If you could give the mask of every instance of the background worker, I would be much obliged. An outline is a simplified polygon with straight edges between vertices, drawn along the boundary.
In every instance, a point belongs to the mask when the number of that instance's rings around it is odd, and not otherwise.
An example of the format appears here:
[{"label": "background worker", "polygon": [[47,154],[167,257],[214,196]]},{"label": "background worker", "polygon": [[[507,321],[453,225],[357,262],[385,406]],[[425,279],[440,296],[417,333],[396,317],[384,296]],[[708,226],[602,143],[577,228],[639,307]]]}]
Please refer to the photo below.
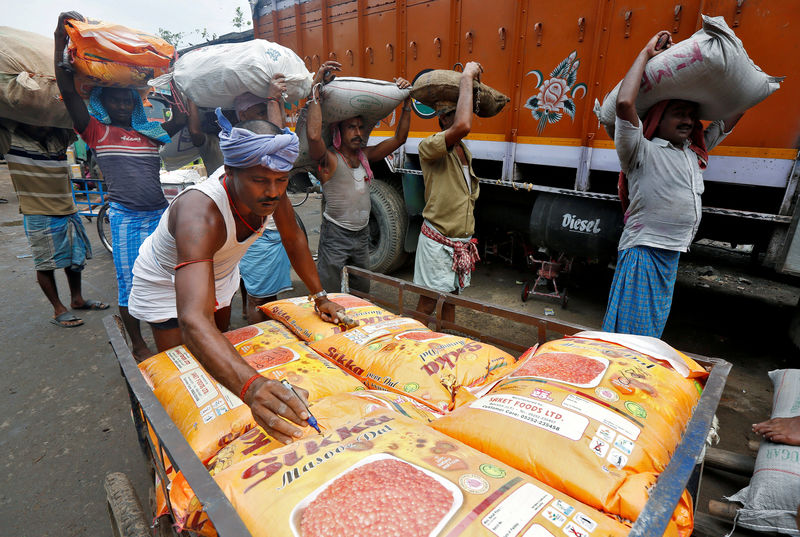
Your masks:
[{"label": "background worker", "polygon": [[[369,163],[381,160],[405,143],[408,135],[411,113],[410,96],[404,100],[402,111],[394,135],[374,146],[362,147],[366,142],[366,134],[369,127],[360,116],[349,118],[331,126],[333,142],[331,147],[326,147],[322,135],[322,121],[320,83],[329,81],[333,77],[332,72],[340,70],[341,65],[333,60],[323,64],[315,75],[312,85],[312,98],[308,105],[307,133],[310,159],[320,162],[317,177],[321,183],[325,204],[321,226],[318,250],[317,267],[324,288],[332,292],[341,290],[341,269],[348,264],[363,268],[369,268],[369,218],[371,207],[369,184],[373,177]],[[351,276],[350,287],[363,292],[369,292],[369,281]],[[410,88],[410,83],[401,77],[394,80],[400,89]]]},{"label": "background worker", "polygon": [[155,228],[167,204],[161,188],[159,172],[161,164],[158,149],[161,144],[169,143],[170,137],[181,129],[187,117],[175,111],[171,120],[163,124],[147,120],[140,95],[133,89],[95,87],[91,93],[89,109],[75,88],[73,74],[63,62],[64,51],[68,41],[65,23],[67,19],[85,20],[76,11],[60,14],[54,34],[54,59],[57,84],[76,131],[94,152],[103,176],[110,204],[108,213],[112,234],[113,257],[117,275],[119,312],[131,340],[133,355],[140,360],[152,355],[142,337],[138,321],[128,313],[128,301],[132,280],[132,269],[142,242]]},{"label": "background worker", "polygon": [[327,299],[319,280],[305,237],[296,222],[293,209],[285,193],[290,171],[298,154],[299,145],[296,134],[263,121],[246,121],[233,128],[217,108],[218,119],[223,130],[219,136],[225,164],[225,174],[219,179],[210,179],[190,187],[173,200],[155,232],[147,238],[134,268],[134,281],[131,296],[131,313],[150,323],[159,351],[184,343],[210,374],[249,405],[257,422],[272,436],[284,443],[302,434],[300,430],[278,416],[283,416],[300,425],[308,416],[281,382],[261,377],[238,353],[221,332],[227,329],[230,313],[230,303],[239,283],[238,262],[263,229],[267,217],[273,215],[295,269],[310,291],[321,319],[332,322],[343,308]]},{"label": "background worker", "polygon": [[5,156],[12,182],[19,201],[19,209],[23,216],[23,225],[32,252],[37,282],[54,309],[52,323],[65,328],[80,326],[84,322],[72,313],[60,300],[54,273],[56,269],[64,269],[70,291],[70,308],[81,310],[103,310],[110,306],[99,301],[83,299],[81,288],[81,272],[87,259],[92,257],[91,245],[74,203],[66,150],[76,137],[70,130],[27,125],[7,120],[0,120],[0,154]]},{"label": "background worker", "polygon": [[[670,33],[663,31],[655,35],[640,52],[621,84],[616,104],[615,144],[621,167],[619,190],[625,213],[625,226],[618,246],[619,256],[602,327],[604,331],[642,335],[660,338],[670,311],[680,252],[687,251],[698,229],[702,212],[701,198],[704,188],[702,173],[707,164],[709,151],[721,142],[739,120],[742,114],[725,120],[712,122],[705,131],[698,117],[698,103],[681,100],[662,101],[651,108],[640,122],[635,104],[646,62],[672,45]],[[666,44],[658,49],[659,38]]]},{"label": "background worker", "polygon": [[[418,243],[415,262],[414,283],[440,291],[458,293],[469,285],[475,262],[479,260],[476,243],[472,236],[474,232],[474,207],[479,194],[479,183],[471,165],[473,157],[462,140],[469,134],[472,126],[473,102],[473,83],[484,69],[476,62],[468,62],[461,76],[457,103],[439,103],[437,107],[439,126],[443,130],[422,140],[419,145],[419,153],[425,189],[424,220]],[[437,300],[420,295],[417,310],[428,315],[433,312]],[[454,306],[445,304],[442,318],[454,322],[455,315]]]}]

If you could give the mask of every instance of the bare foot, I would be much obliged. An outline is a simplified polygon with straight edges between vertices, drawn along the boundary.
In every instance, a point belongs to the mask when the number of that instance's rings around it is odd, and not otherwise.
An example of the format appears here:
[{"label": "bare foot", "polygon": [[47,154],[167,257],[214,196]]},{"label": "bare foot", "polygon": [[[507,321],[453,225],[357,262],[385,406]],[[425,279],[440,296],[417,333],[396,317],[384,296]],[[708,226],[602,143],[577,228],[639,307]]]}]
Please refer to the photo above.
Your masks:
[{"label": "bare foot", "polygon": [[146,346],[140,348],[135,348],[131,351],[137,363],[141,363],[152,356],[153,356],[153,352]]},{"label": "bare foot", "polygon": [[754,432],[763,436],[771,442],[790,445],[800,446],[800,416],[788,418],[775,418],[753,425],[752,429]]}]

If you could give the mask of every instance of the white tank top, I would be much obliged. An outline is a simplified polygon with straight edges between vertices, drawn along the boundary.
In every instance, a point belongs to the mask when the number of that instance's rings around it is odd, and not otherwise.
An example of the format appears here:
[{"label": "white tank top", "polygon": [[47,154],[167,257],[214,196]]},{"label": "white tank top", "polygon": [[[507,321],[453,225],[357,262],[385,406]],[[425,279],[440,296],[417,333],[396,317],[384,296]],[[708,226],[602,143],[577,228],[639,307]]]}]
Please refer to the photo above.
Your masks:
[{"label": "white tank top", "polygon": [[[129,310],[134,317],[149,322],[160,322],[177,316],[174,282],[174,267],[177,263],[177,251],[174,237],[169,233],[168,224],[169,214],[174,205],[174,199],[163,215],[155,232],[145,239],[133,268],[133,285],[129,302]],[[212,199],[222,214],[226,228],[226,240],[223,246],[214,254],[213,263],[217,309],[229,305],[232,297],[239,285],[239,275],[238,264],[251,244],[258,238],[259,234],[254,233],[242,242],[237,241],[236,236],[235,217],[231,209],[228,196],[221,182],[216,178],[210,178],[201,183],[190,187],[180,194],[176,199],[191,190],[198,190]],[[259,231],[263,230],[266,225],[262,225]]]},{"label": "white tank top", "polygon": [[349,231],[360,231],[368,225],[371,207],[369,184],[366,178],[366,171],[360,162],[358,168],[352,168],[337,151],[337,167],[330,179],[323,184],[322,188],[325,199],[325,207],[324,218]]}]

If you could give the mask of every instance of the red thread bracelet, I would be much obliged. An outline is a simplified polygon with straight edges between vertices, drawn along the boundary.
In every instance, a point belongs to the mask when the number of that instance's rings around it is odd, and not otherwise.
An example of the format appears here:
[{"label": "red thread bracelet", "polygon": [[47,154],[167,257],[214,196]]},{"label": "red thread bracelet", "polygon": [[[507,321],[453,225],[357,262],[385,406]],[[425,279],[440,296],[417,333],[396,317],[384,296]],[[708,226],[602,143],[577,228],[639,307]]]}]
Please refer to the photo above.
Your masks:
[{"label": "red thread bracelet", "polygon": [[256,373],[246,381],[241,390],[239,398],[243,401],[248,390],[252,384],[255,380],[261,377],[260,373]]},{"label": "red thread bracelet", "polygon": [[176,271],[181,268],[187,266],[191,264],[203,262],[212,262],[213,264],[213,259],[195,259],[197,260],[192,260],[180,263],[174,266],[174,270]]}]

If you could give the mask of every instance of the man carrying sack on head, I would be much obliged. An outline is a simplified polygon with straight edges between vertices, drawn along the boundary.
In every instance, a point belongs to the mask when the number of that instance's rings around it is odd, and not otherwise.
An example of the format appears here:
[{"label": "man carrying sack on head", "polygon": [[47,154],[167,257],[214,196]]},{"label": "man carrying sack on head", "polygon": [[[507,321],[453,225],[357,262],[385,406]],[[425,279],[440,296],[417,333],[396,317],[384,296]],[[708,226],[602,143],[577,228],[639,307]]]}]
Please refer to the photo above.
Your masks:
[{"label": "man carrying sack on head", "polygon": [[602,331],[661,337],[671,306],[680,253],[687,251],[698,229],[702,210],[701,195],[704,189],[702,171],[706,168],[709,151],[721,142],[739,120],[742,114],[720,121],[715,121],[704,131],[698,116],[698,103],[680,100],[662,101],[650,108],[642,122],[638,117],[635,104],[646,62],[671,45],[670,33],[663,31],[655,35],[640,53],[622,81],[616,104],[615,144],[621,167],[619,193],[623,205],[625,225],[618,247],[619,254]]},{"label": "man carrying sack on head", "polygon": [[[332,147],[326,147],[322,134],[322,116],[319,91],[321,83],[332,77],[332,72],[340,69],[338,62],[328,61],[322,65],[315,76],[312,87],[312,98],[308,105],[307,137],[311,159],[319,162],[317,177],[320,181],[325,201],[325,208],[321,225],[317,266],[325,290],[340,292],[342,268],[348,264],[363,268],[369,268],[369,221],[371,206],[369,183],[373,178],[370,162],[380,161],[405,143],[409,131],[411,111],[410,97],[405,99],[401,115],[394,135],[374,146],[364,147],[369,127],[361,116],[352,117],[331,125]],[[369,280],[352,276],[350,283],[351,288],[369,293]],[[400,89],[410,88],[410,83],[401,77],[394,80]]]},{"label": "man carrying sack on head", "polygon": [[291,131],[262,120],[246,121],[233,128],[217,108],[225,175],[217,179],[211,178],[186,190],[175,198],[163,216],[156,230],[143,244],[135,265],[130,310],[133,315],[150,323],[159,352],[183,343],[213,377],[249,405],[256,420],[268,433],[284,443],[302,434],[301,430],[277,416],[282,416],[300,425],[308,416],[293,393],[278,382],[261,377],[238,353],[222,333],[228,326],[231,299],[239,285],[238,262],[263,230],[268,216],[273,215],[293,267],[310,291],[318,313],[323,320],[334,323],[343,308],[327,299],[321,285],[304,235],[297,224],[290,201],[285,194],[290,171],[298,153],[298,138]]},{"label": "man carrying sack on head", "polygon": [[[472,156],[462,140],[471,130],[473,114],[473,80],[477,79],[483,68],[476,62],[469,62],[464,68],[460,81],[458,100],[454,107],[450,102],[437,104],[438,119],[441,131],[422,140],[419,145],[419,154],[425,188],[424,220],[418,243],[415,262],[414,283],[440,291],[458,293],[470,284],[470,277],[476,263],[479,259],[476,242],[472,237],[474,230],[474,206],[479,194],[479,182],[471,167]],[[436,299],[420,296],[417,311],[430,315],[436,306]],[[455,319],[454,305],[445,304],[442,317],[451,322]]]}]

